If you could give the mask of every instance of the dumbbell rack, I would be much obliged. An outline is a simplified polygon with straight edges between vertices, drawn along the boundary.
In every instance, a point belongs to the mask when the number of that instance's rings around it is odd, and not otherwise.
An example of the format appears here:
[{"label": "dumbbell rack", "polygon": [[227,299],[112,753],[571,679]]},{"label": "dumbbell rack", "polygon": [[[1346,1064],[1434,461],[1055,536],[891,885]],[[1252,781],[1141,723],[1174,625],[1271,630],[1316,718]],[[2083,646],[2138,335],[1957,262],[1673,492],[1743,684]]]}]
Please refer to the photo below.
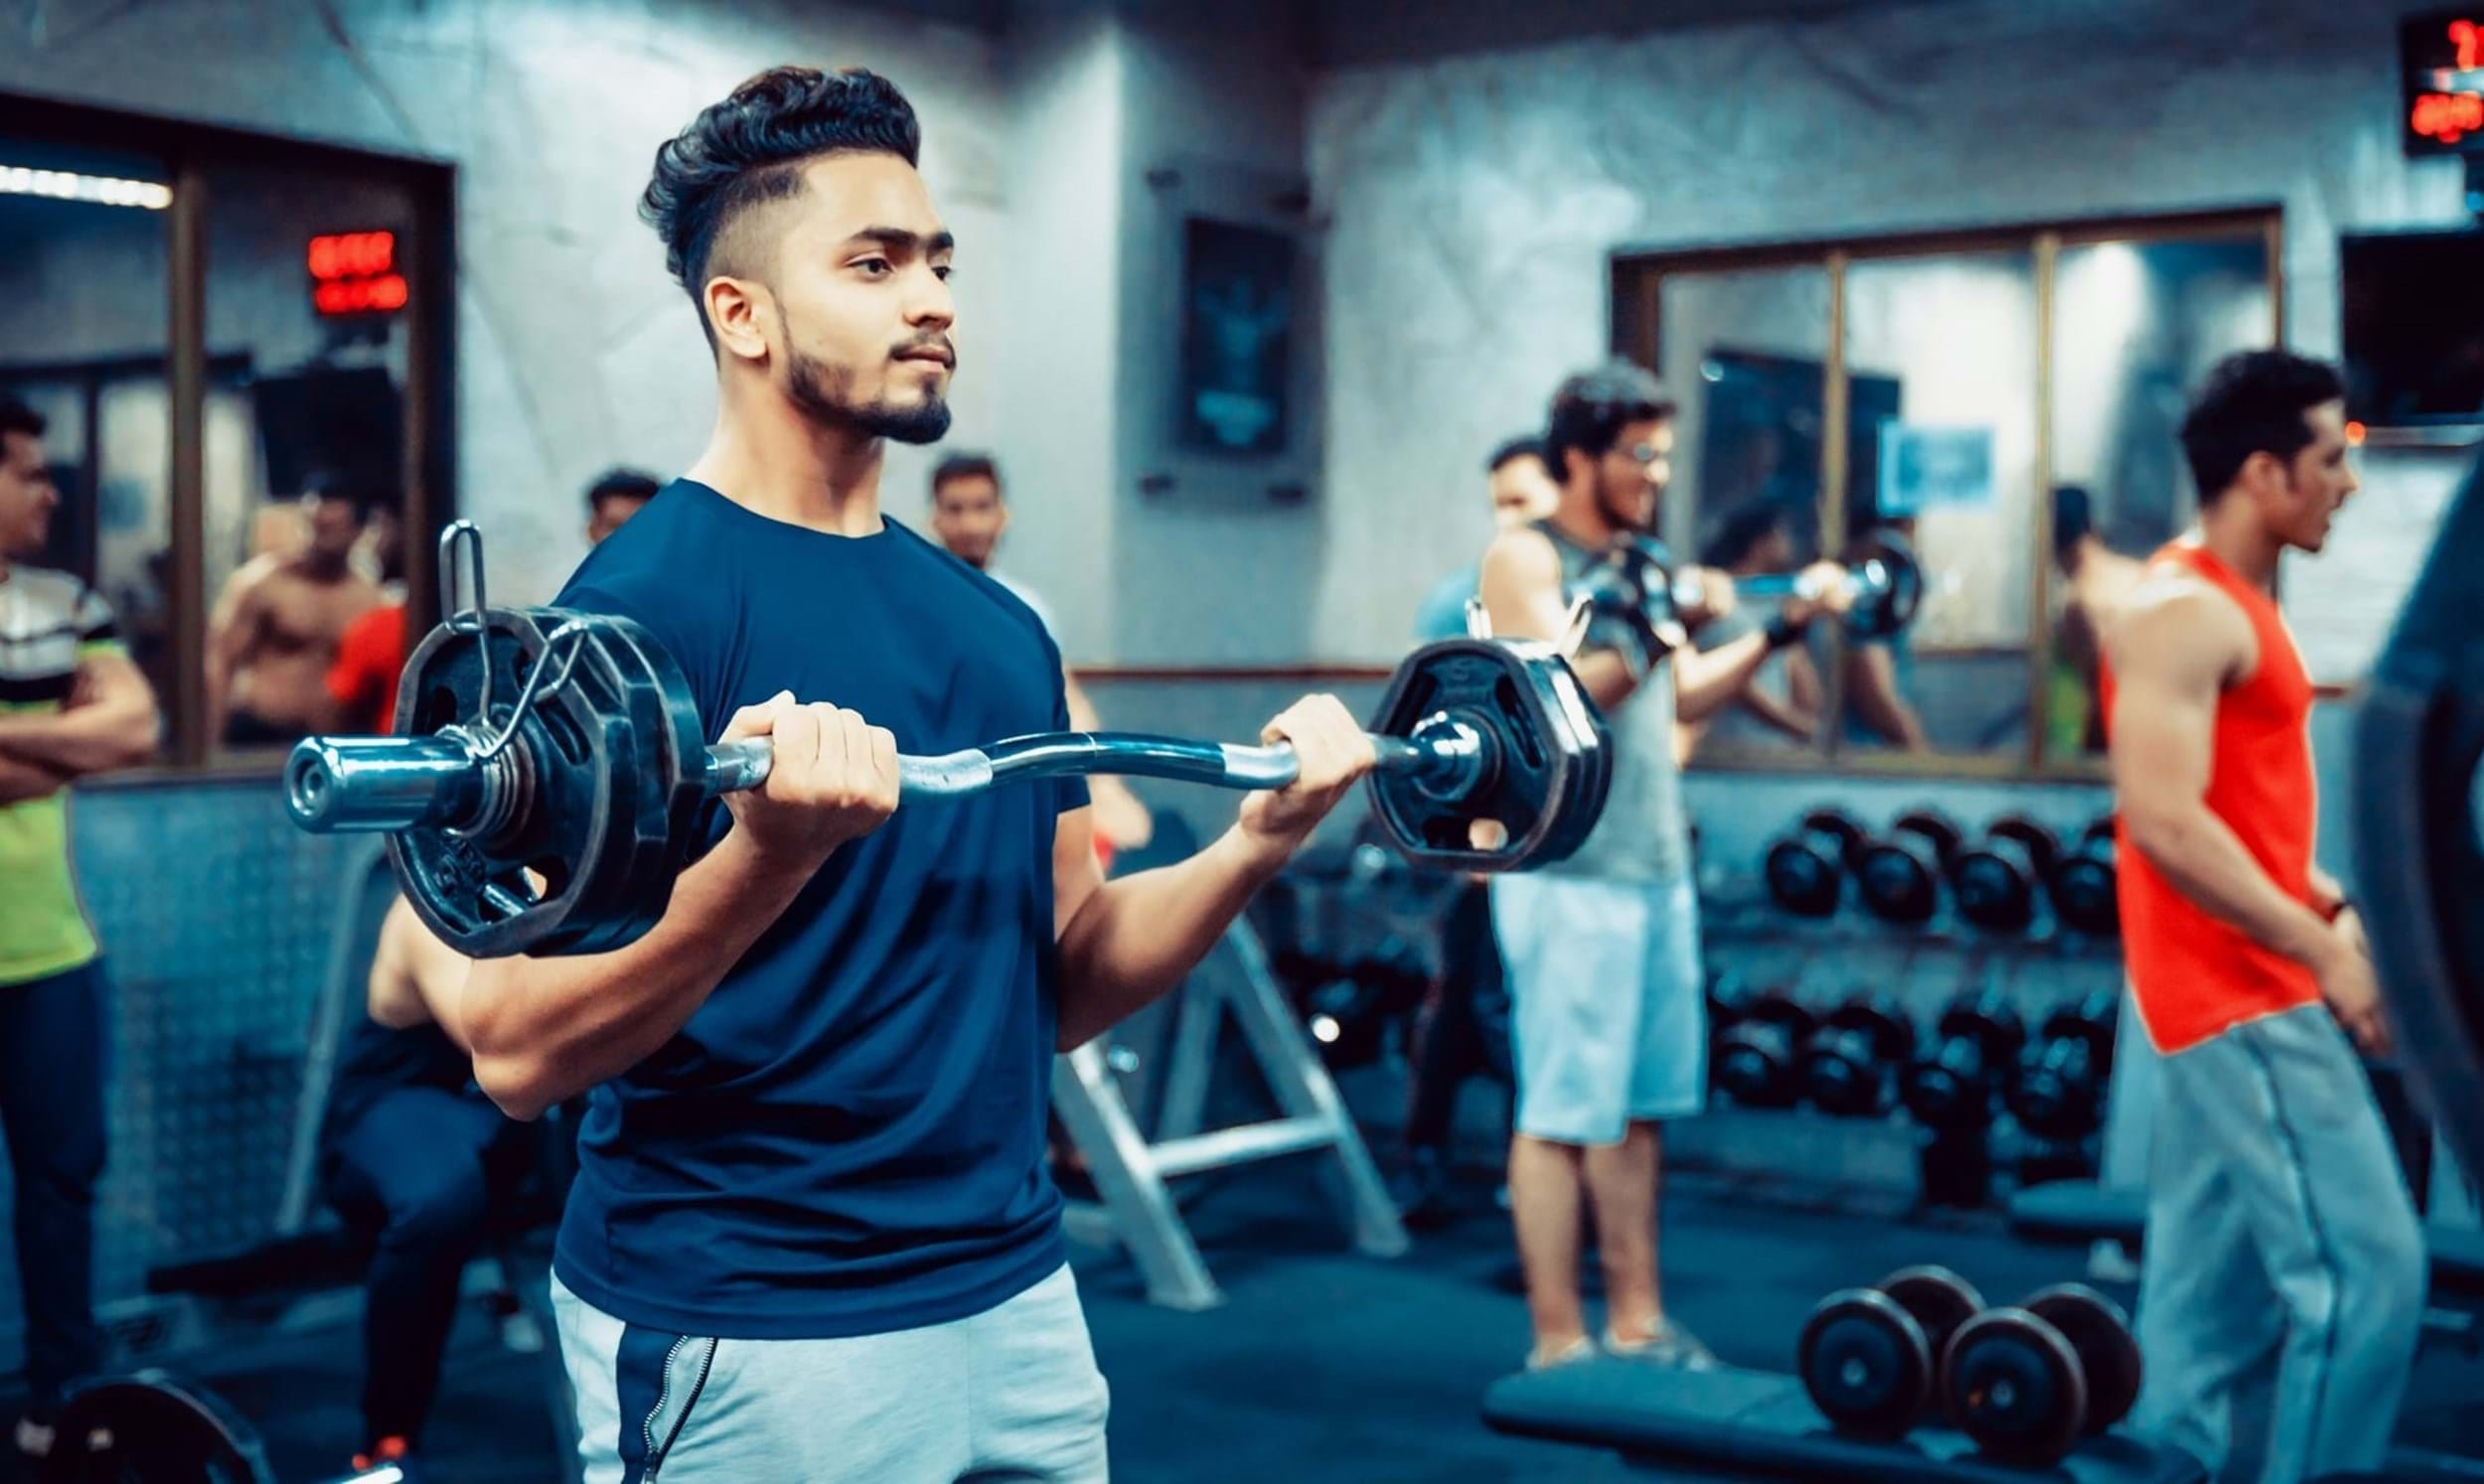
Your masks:
[{"label": "dumbbell rack", "polygon": [[[1152,1302],[1187,1312],[1211,1308],[1224,1301],[1169,1187],[1173,1178],[1299,1153],[1322,1151],[1321,1184],[1358,1251],[1380,1259],[1403,1256],[1409,1243],[1378,1170],[1329,1073],[1311,1047],[1269,964],[1267,953],[1247,920],[1236,920],[1222,940],[1238,972],[1195,973],[1180,991],[1164,1073],[1157,1138],[1149,1140],[1134,1116],[1101,1038],[1055,1059],[1052,1104],[1087,1164],[1100,1200],[1069,1205],[1064,1224],[1075,1238],[1124,1247],[1138,1266]],[[1280,1106],[1280,1117],[1212,1130],[1201,1130],[1221,1030],[1230,1015]]]}]

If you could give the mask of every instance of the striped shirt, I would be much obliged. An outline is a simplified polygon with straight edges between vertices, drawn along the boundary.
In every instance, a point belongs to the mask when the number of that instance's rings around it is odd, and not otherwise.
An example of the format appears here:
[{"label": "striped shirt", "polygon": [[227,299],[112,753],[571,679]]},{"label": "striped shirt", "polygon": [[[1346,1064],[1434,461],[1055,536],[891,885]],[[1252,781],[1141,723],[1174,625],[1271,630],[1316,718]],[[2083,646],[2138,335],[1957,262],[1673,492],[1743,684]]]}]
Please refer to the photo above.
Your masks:
[{"label": "striped shirt", "polygon": [[[0,808],[0,985],[31,981],[77,968],[95,958],[99,951],[77,891],[70,857],[66,791]],[[98,653],[120,653],[120,640],[109,606],[79,579],[67,573],[15,564],[0,579],[0,711],[54,713],[68,706],[81,662]]]}]

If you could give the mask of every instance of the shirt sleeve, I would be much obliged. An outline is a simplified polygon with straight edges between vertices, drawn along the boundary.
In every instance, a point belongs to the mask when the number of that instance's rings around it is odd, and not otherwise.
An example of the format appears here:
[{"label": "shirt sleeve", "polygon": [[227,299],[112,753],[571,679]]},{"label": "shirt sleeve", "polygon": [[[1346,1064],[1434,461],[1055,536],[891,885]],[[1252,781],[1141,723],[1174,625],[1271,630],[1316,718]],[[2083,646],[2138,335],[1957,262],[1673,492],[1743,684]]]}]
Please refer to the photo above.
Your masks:
[{"label": "shirt sleeve", "polygon": [[78,634],[78,652],[80,659],[97,654],[125,655],[126,651],[115,616],[106,600],[92,589],[80,585],[73,624]]},{"label": "shirt sleeve", "polygon": [[[1066,704],[1066,688],[1064,672],[1057,648],[1047,630],[1043,646],[1051,667],[1052,713],[1050,727],[1054,731],[1068,731],[1071,726]],[[1091,801],[1091,793],[1085,777],[1070,775],[1055,779],[1055,815],[1089,807]]]}]

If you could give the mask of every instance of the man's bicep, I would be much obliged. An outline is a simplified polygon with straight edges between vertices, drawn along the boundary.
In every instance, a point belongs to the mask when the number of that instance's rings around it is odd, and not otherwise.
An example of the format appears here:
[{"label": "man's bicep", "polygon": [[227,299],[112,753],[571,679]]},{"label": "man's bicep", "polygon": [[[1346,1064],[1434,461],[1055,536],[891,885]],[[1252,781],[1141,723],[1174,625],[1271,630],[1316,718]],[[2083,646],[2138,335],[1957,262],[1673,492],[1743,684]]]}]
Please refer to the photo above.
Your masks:
[{"label": "man's bicep", "polygon": [[2218,682],[2217,672],[2175,647],[2142,659],[2146,646],[2134,646],[2134,663],[2128,672],[2117,673],[2112,712],[2108,719],[2109,757],[2115,786],[2125,808],[2143,810],[2151,806],[2195,802],[2205,795],[2212,767]]}]

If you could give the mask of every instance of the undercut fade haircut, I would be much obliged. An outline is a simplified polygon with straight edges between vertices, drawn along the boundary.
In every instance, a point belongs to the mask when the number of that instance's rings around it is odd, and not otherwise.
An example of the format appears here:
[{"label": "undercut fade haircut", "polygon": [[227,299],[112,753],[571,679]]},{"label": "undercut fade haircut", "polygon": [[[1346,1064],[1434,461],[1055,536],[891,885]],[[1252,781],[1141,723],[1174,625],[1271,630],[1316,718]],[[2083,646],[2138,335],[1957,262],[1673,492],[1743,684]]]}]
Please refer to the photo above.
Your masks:
[{"label": "undercut fade haircut", "polygon": [[930,481],[930,493],[935,499],[946,486],[959,480],[982,477],[991,481],[996,491],[1006,496],[996,461],[990,455],[977,452],[960,452],[944,458],[933,470]]},{"label": "undercut fade haircut", "polygon": [[1613,449],[1623,428],[1633,422],[1670,419],[1676,408],[1656,378],[1643,368],[1627,361],[1615,361],[1566,378],[1553,395],[1542,443],[1543,459],[1555,481],[1568,480],[1567,452],[1574,448],[1590,459],[1600,458]]},{"label": "undercut fade haircut", "polygon": [[2212,503],[2235,483],[2251,454],[2265,451],[2287,465],[2315,438],[2305,414],[2313,408],[2344,397],[2344,383],[2337,370],[2328,364],[2277,349],[2235,354],[2216,364],[2193,400],[2178,432],[2202,503]]},{"label": "undercut fade haircut", "polygon": [[0,435],[15,434],[33,438],[42,438],[48,429],[48,420],[24,402],[12,397],[0,396]]},{"label": "undercut fade haircut", "polygon": [[1484,465],[1487,475],[1496,474],[1500,468],[1517,459],[1531,457],[1541,461],[1545,458],[1543,440],[1539,435],[1529,434],[1507,439],[1492,450]]},{"label": "undercut fade haircut", "polygon": [[759,208],[788,199],[803,189],[802,167],[811,160],[840,153],[885,153],[917,166],[921,132],[913,108],[891,81],[862,68],[833,72],[781,66],[745,80],[726,98],[705,108],[679,135],[660,146],[639,212],[667,243],[667,269],[698,306],[702,330],[715,343],[703,306],[703,286],[718,273],[743,274],[757,266],[734,226]]}]

